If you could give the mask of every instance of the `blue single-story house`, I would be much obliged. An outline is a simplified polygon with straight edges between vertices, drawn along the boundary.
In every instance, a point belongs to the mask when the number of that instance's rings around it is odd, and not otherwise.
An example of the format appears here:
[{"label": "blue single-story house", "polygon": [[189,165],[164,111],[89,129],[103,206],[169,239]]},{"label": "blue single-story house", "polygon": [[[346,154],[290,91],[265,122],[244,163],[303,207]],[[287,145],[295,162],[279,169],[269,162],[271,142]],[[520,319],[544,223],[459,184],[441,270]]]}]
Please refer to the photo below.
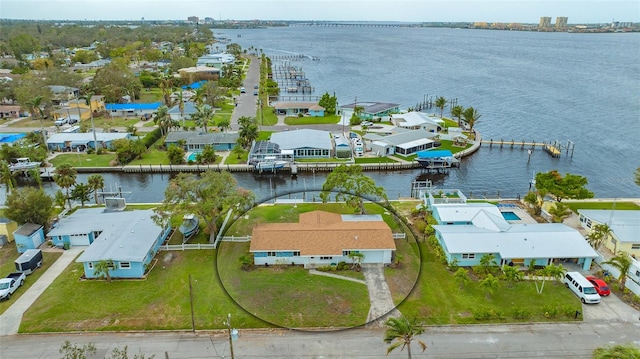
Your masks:
[{"label": "blue single-story house", "polygon": [[164,227],[157,225],[152,218],[154,212],[150,210],[116,211],[109,211],[102,208],[89,208],[78,210],[68,217],[61,219],[55,227],[47,233],[47,237],[52,240],[55,245],[62,245],[67,244],[71,246],[81,245],[89,247],[75,261],[83,264],[85,278],[97,278],[95,271],[95,265],[102,261],[112,261],[113,267],[109,272],[110,278],[142,278],[155,255],[171,231],[171,226]]},{"label": "blue single-story house", "polygon": [[323,117],[325,114],[325,108],[314,102],[280,102],[276,103],[274,107],[277,115],[296,116],[300,114],[306,114],[312,117]]},{"label": "blue single-story house", "polygon": [[[181,114],[181,112],[178,104],[169,109],[168,113],[172,120],[176,121],[177,120],[181,121],[182,120],[189,120],[191,116],[197,113],[197,105],[193,102],[187,101],[183,103],[183,109]],[[210,106],[205,104],[204,107],[209,108]]]},{"label": "blue single-story house", "polygon": [[161,102],[155,102],[153,103],[129,103],[119,104],[111,103],[105,105],[106,110],[109,112],[111,117],[133,117],[149,115],[154,114],[162,104]]},{"label": "blue single-story house", "polygon": [[457,204],[451,205],[444,204],[432,206],[439,216],[438,221],[445,224],[434,225],[435,235],[444,252],[449,264],[456,259],[458,266],[478,266],[483,255],[493,254],[497,265],[501,266],[507,264],[522,266],[528,266],[533,261],[540,266],[547,266],[557,260],[573,260],[585,270],[589,270],[593,260],[600,256],[578,231],[561,223],[512,224],[506,221],[498,209],[483,208],[474,204]]},{"label": "blue single-story house", "polygon": [[13,234],[17,248],[18,253],[23,253],[29,249],[36,249],[43,243],[45,238],[44,233],[44,229],[42,225],[31,223],[25,223],[16,230]]},{"label": "blue single-story house", "polygon": [[239,137],[238,132],[214,132],[206,133],[190,131],[174,131],[168,133],[165,140],[165,146],[177,145],[180,140],[185,140],[185,151],[201,152],[206,145],[212,145],[215,151],[229,151],[234,147]]},{"label": "blue single-story house", "polygon": [[[84,151],[90,148],[94,148],[95,144],[94,137],[92,132],[82,133],[64,133],[53,134],[47,141],[48,148],[52,151]],[[120,139],[127,139],[132,137],[130,133],[108,132],[96,132],[96,139],[98,144],[98,148],[109,149],[113,149],[113,141]]]},{"label": "blue single-story house", "polygon": [[340,106],[340,109],[347,118],[350,118],[357,107],[363,109],[359,113],[359,118],[362,120],[377,120],[395,113],[400,113],[399,104],[394,103],[372,102],[358,102],[356,103],[351,103]]}]

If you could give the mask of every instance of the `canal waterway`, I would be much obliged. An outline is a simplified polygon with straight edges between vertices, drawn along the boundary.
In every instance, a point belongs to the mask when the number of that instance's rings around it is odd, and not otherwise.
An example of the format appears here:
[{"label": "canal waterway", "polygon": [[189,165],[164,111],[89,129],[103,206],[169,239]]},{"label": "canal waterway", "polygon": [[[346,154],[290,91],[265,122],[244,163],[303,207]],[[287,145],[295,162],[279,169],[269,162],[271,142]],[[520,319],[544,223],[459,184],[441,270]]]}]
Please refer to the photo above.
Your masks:
[{"label": "canal waterway", "polygon": [[[357,28],[292,27],[242,30],[213,30],[216,35],[233,39],[244,48],[257,47],[269,55],[303,54],[317,59],[291,61],[291,65],[303,68],[318,96],[325,92],[337,94],[340,104],[367,101],[394,102],[407,109],[427,97],[444,96],[465,107],[474,106],[482,116],[476,126],[485,139],[541,142],[558,140],[565,145],[569,139],[576,144],[572,159],[564,153],[560,159],[554,159],[538,148],[530,156],[518,146],[483,146],[477,153],[462,160],[461,167],[445,175],[424,175],[420,169],[394,172],[367,172],[377,183],[385,187],[390,198],[409,197],[411,182],[417,177],[432,179],[436,186],[461,189],[474,197],[515,197],[525,194],[534,173],[554,169],[586,176],[596,197],[640,197],[640,187],[633,183],[633,173],[640,164],[640,79],[640,34],[585,34],[422,28]],[[240,185],[256,192],[258,198],[267,198],[273,194],[310,190],[321,186],[327,173],[300,173],[295,180],[286,174],[260,176],[252,173],[233,173]],[[170,176],[159,174],[104,174],[106,184],[113,189],[120,185],[128,202],[156,202],[161,200]],[[50,193],[57,189],[49,182],[44,188]],[[78,181],[86,181],[86,175],[78,175]],[[440,113],[435,108],[427,112]],[[1,193],[0,203],[5,203]]]}]

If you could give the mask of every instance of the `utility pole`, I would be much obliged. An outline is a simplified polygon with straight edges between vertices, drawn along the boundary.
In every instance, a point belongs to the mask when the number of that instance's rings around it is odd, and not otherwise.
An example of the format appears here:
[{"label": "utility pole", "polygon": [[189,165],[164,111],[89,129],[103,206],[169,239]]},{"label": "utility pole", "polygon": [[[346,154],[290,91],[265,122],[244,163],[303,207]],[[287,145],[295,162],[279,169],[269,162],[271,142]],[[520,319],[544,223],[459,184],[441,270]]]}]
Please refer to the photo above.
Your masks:
[{"label": "utility pole", "polygon": [[228,336],[230,351],[231,359],[234,359],[233,343],[232,336],[232,331],[230,319],[231,319],[231,314],[229,313],[227,317],[227,321],[224,323],[227,325],[228,331]]}]

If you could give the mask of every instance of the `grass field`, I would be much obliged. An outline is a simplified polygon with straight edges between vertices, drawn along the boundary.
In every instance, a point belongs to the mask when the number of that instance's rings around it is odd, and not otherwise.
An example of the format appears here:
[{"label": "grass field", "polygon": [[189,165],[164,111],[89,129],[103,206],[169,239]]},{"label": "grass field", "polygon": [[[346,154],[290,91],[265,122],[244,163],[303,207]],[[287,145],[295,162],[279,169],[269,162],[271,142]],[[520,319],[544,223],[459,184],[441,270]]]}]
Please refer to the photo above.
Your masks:
[{"label": "grass field", "polygon": [[99,155],[95,154],[77,153],[62,153],[48,161],[55,167],[57,167],[63,164],[68,164],[74,167],[110,167],[110,162],[117,159],[114,153],[106,153]]},{"label": "grass field", "polygon": [[633,202],[601,202],[593,201],[594,202],[587,201],[575,201],[565,200],[564,202],[573,212],[577,213],[578,209],[608,210],[614,209],[617,210],[640,210],[640,206],[639,206]]},{"label": "grass field", "polygon": [[339,122],[341,116],[333,115],[334,116],[312,117],[305,116],[303,117],[286,117],[283,122],[288,125],[298,125],[321,124],[335,124]]},{"label": "grass field", "polygon": [[367,157],[363,157],[361,158],[355,158],[355,163],[357,164],[378,163],[391,163],[398,162],[392,158],[388,157],[373,157],[375,158]]}]

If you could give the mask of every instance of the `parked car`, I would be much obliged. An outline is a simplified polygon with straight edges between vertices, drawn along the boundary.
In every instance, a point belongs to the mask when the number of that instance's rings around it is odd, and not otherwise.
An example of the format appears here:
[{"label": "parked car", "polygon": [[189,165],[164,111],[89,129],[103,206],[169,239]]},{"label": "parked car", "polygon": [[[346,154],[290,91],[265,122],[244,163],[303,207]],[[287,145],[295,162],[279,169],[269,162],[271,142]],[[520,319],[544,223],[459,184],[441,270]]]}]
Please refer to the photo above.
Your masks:
[{"label": "parked car", "polygon": [[23,272],[15,272],[11,273],[5,278],[0,279],[0,300],[8,300],[11,296],[19,287],[23,285],[27,275]]},{"label": "parked car", "polygon": [[369,121],[363,121],[361,124],[361,126],[373,126],[373,123]]},{"label": "parked car", "polygon": [[72,125],[78,122],[78,120],[74,118],[70,118],[68,121],[68,124]]},{"label": "parked car", "polygon": [[258,89],[259,87],[258,83],[257,85],[256,83],[254,86],[254,89]]},{"label": "parked car", "polygon": [[587,276],[586,278],[595,288],[597,292],[600,296],[609,296],[610,294],[610,289],[606,282],[605,281],[594,276]]},{"label": "parked car", "polygon": [[240,92],[242,93],[246,93],[246,89],[243,87],[241,87]]},{"label": "parked car", "polygon": [[57,126],[61,126],[67,124],[68,124],[69,120],[66,118],[60,118],[56,120],[55,119],[54,124]]},{"label": "parked car", "polygon": [[600,303],[601,299],[595,288],[583,275],[578,272],[567,272],[563,278],[563,281],[568,288],[572,290],[574,294],[578,296],[583,304],[592,303]]},{"label": "parked car", "polygon": [[258,96],[259,92],[258,94],[258,91],[254,91],[253,94],[254,96]]}]

